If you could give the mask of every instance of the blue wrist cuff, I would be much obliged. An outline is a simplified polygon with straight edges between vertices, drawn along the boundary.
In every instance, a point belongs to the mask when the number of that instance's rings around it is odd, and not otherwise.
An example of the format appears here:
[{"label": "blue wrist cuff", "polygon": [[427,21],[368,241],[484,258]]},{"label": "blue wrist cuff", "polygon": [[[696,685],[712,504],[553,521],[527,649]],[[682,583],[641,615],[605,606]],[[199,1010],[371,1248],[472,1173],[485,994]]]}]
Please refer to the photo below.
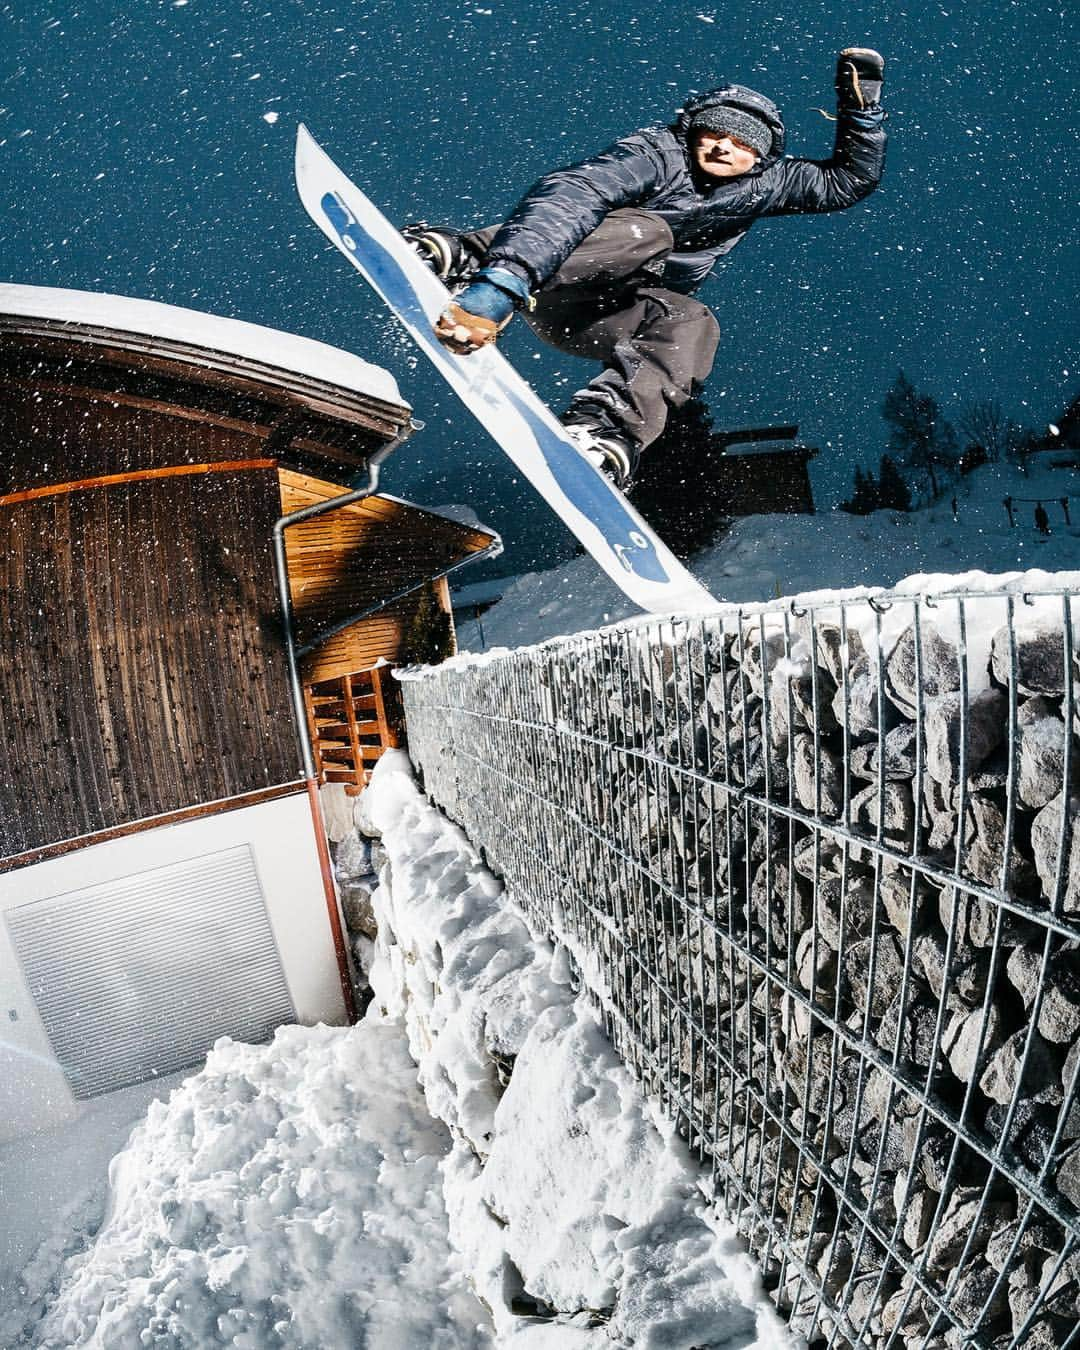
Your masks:
[{"label": "blue wrist cuff", "polygon": [[513,297],[507,292],[487,279],[473,281],[461,293],[454,297],[455,303],[468,314],[490,320],[495,323],[500,324],[512,314],[515,306]]},{"label": "blue wrist cuff", "polygon": [[484,267],[477,271],[474,276],[488,281],[512,297],[523,306],[527,304],[530,298],[530,292],[527,284],[523,279],[507,269],[496,267]]}]

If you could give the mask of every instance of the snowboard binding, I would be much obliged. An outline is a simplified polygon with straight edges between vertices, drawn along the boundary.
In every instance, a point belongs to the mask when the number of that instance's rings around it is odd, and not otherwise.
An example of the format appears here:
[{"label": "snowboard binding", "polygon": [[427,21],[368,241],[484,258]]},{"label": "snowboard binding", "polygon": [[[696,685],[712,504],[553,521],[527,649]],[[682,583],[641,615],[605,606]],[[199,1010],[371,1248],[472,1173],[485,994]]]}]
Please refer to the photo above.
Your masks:
[{"label": "snowboard binding", "polygon": [[585,457],[597,468],[621,491],[627,491],[632,485],[636,456],[631,447],[624,439],[613,432],[581,422],[563,421],[565,429]]},{"label": "snowboard binding", "polygon": [[480,265],[480,259],[463,242],[465,232],[446,226],[430,226],[425,220],[407,224],[399,231],[413,250],[433,273],[449,287],[453,288],[464,284]]}]

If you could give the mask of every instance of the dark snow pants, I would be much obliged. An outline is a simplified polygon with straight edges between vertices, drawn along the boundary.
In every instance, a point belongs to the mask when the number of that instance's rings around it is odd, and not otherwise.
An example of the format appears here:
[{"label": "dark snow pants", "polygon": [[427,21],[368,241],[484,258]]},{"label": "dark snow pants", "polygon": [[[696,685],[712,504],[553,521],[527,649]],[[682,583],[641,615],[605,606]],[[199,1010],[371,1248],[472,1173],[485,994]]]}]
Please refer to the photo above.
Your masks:
[{"label": "dark snow pants", "polygon": [[[601,361],[605,369],[573,397],[566,420],[609,426],[628,437],[639,450],[649,445],[664,430],[669,408],[683,405],[711,370],[721,331],[711,311],[696,299],[660,286],[658,273],[674,245],[671,230],[658,215],[636,208],[615,210],[571,254],[553,278],[537,293],[535,309],[522,315],[540,338],[565,353]],[[467,243],[481,253],[489,246],[499,226],[469,234]]]}]

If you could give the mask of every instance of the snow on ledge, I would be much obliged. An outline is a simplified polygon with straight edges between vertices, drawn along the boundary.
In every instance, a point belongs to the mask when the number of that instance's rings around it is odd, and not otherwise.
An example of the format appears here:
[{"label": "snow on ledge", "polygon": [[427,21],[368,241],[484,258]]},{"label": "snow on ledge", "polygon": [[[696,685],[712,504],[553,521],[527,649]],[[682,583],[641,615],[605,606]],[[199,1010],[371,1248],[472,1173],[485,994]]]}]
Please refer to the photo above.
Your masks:
[{"label": "snow on ledge", "polygon": [[243,321],[204,313],[155,301],[68,289],[0,283],[0,322],[7,316],[48,321],[109,330],[168,341],[230,355],[327,383],[348,391],[407,408],[392,374],[350,353],[321,342]]}]

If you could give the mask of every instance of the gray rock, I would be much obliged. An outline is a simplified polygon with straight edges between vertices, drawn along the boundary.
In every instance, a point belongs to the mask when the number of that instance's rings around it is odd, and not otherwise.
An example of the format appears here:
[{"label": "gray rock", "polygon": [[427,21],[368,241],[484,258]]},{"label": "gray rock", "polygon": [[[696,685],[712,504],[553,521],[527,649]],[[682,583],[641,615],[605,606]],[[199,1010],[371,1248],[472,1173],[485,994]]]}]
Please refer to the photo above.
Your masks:
[{"label": "gray rock", "polygon": [[817,626],[815,647],[817,658],[838,689],[842,684],[846,671],[849,677],[862,673],[869,664],[860,635],[856,629],[849,627],[846,634],[846,641],[839,625],[823,623]]},{"label": "gray rock", "polygon": [[912,1279],[908,1276],[886,1302],[881,1314],[882,1328],[886,1335],[897,1335],[903,1344],[914,1347],[923,1344],[929,1327],[929,1321],[921,1293]]},{"label": "gray rock", "polygon": [[[1075,1329],[1075,1319],[1069,1320],[1051,1316],[1037,1318],[1026,1331],[1023,1342],[1024,1350],[1059,1350],[1068,1343],[1068,1339]],[[1019,1332],[1024,1319],[1020,1319],[1014,1323],[1014,1331]],[[1011,1339],[1004,1344],[1011,1347],[1013,1343]]]},{"label": "gray rock", "polygon": [[921,969],[936,1000],[940,1000],[944,992],[948,1008],[958,1012],[980,1005],[985,993],[987,970],[985,961],[978,958],[974,949],[966,943],[955,942],[947,973],[946,968],[947,947],[944,937],[938,932],[925,932],[916,939],[914,949],[915,962]]},{"label": "gray rock", "polygon": [[[843,685],[838,688],[832,702],[832,711],[838,724],[843,727],[846,717],[851,739],[855,741],[863,741],[878,737],[879,716],[878,679],[876,673],[868,670],[849,679],[846,689]],[[887,704],[884,710],[884,725],[886,732],[896,725],[899,719],[893,707]]]},{"label": "gray rock", "polygon": [[[879,892],[886,915],[902,939],[906,939],[913,920],[912,893],[912,868],[885,859],[882,864],[879,887]],[[930,896],[937,894],[920,876],[916,875],[914,889],[914,926],[917,932],[927,921]]]},{"label": "gray rock", "polygon": [[1071,1044],[1080,1030],[1080,950],[1077,943],[1066,943],[1049,960],[1046,984],[1039,1016],[1038,1029],[1046,1039],[1057,1044]]},{"label": "gray rock", "polygon": [[[884,1053],[891,1057],[895,1052],[901,1065],[923,1069],[928,1068],[934,1052],[937,1010],[921,982],[913,979],[909,983],[908,999],[900,1021],[900,998],[898,992],[888,1007],[874,1036],[875,1041]],[[897,1046],[898,1024],[900,1040]]]},{"label": "gray rock", "polygon": [[[853,943],[847,947],[843,958],[845,971],[855,1005],[860,1010],[868,1008],[870,1016],[875,1019],[882,1018],[895,998],[903,975],[903,952],[895,936],[889,931],[879,928],[876,943],[869,937]],[[874,967],[871,973],[871,958]]]},{"label": "gray rock", "polygon": [[[793,860],[795,869],[804,878],[813,881],[816,875],[829,874],[838,877],[842,874],[844,853],[843,845],[825,832],[817,831],[799,842],[796,847]],[[849,861],[849,873],[854,870]]]},{"label": "gray rock", "polygon": [[[995,1273],[984,1265],[976,1264],[964,1272],[953,1288],[950,1301],[951,1309],[967,1324],[974,1324],[985,1306],[987,1319],[996,1319],[1009,1310],[1008,1288],[1003,1280],[999,1282]],[[966,1335],[956,1343],[962,1345]]]},{"label": "gray rock", "polygon": [[874,907],[873,887],[870,882],[860,877],[849,878],[846,888],[839,877],[822,875],[815,890],[814,921],[820,936],[834,950],[839,950],[842,939],[846,946],[869,933]]},{"label": "gray rock", "polygon": [[[1036,867],[1045,899],[1052,900],[1055,890],[1059,856],[1059,842],[1062,817],[1063,795],[1059,792],[1035,817],[1032,823],[1031,838]],[[1070,795],[1065,813],[1067,822],[1066,841],[1066,863],[1064,871],[1062,905],[1065,914],[1080,914],[1080,798]]]},{"label": "gray rock", "polygon": [[[887,781],[884,785],[883,827],[885,836],[890,839],[910,842],[914,826],[914,808],[911,787],[907,782]],[[880,804],[877,783],[872,783],[851,800],[851,818],[854,825],[869,833],[876,834],[882,813]]]},{"label": "gray rock", "polygon": [[[903,722],[886,735],[884,743],[885,753],[885,778],[891,780],[914,778],[916,768],[916,727],[913,723]],[[879,745],[876,741],[855,747],[851,755],[851,771],[854,776],[864,779],[876,779],[879,771]]]},{"label": "gray rock", "polygon": [[[903,1216],[901,1238],[908,1250],[914,1253],[920,1251],[924,1245],[929,1234],[938,1199],[937,1195],[926,1189],[919,1189],[911,1196]],[[906,1187],[906,1177],[902,1173],[896,1180],[894,1195],[894,1204],[898,1210],[902,1203]]]},{"label": "gray rock", "polygon": [[[786,641],[783,632],[774,632],[762,634],[757,624],[748,624],[744,630],[741,662],[749,686],[758,699],[764,698],[766,677],[772,673],[777,664],[786,654]],[[736,644],[734,656],[739,657],[740,649]]]},{"label": "gray rock", "polygon": [[[1040,1210],[1034,1209],[1029,1222],[1025,1224],[1017,1248],[1017,1252],[1034,1252],[1043,1255],[1059,1250],[1061,1242],[1060,1231],[1053,1222],[1043,1216]],[[1019,1221],[1011,1221],[996,1229],[986,1247],[986,1258],[991,1267],[999,1273],[1004,1270],[1018,1232],[1021,1226]]]},{"label": "gray rock", "polygon": [[923,779],[923,799],[925,815],[929,822],[929,831],[925,843],[930,852],[946,852],[951,844],[955,845],[958,823],[957,812],[952,803],[952,796],[934,779],[928,775]]},{"label": "gray rock", "polygon": [[[1060,619],[1043,621],[1016,630],[1016,644],[1018,687],[1020,692],[1028,694],[1061,694],[1064,689],[1064,644],[1062,623]],[[1011,667],[1008,626],[1004,626],[993,635],[991,650],[991,666],[995,678],[1002,686],[1011,683]]]},{"label": "gray rock", "polygon": [[1071,1098],[1071,1107],[1066,1119],[1063,1132],[1063,1137],[1070,1140],[1080,1138],[1080,1040],[1077,1040],[1067,1054],[1061,1075],[1061,1081],[1064,1092]]},{"label": "gray rock", "polygon": [[944,1275],[953,1267],[966,1247],[968,1259],[983,1252],[995,1228],[1012,1217],[1013,1206],[1007,1201],[991,1198],[983,1204],[983,1190],[976,1187],[958,1187],[949,1198],[939,1226],[926,1254],[926,1266],[933,1274]]},{"label": "gray rock", "polygon": [[[964,724],[962,700],[960,694],[947,694],[927,700],[924,724],[927,770],[936,781],[949,789],[959,782],[961,753],[964,743]],[[973,773],[1000,743],[1007,729],[1007,698],[998,689],[986,689],[970,700],[967,712],[967,773]]]},{"label": "gray rock", "polygon": [[815,941],[813,931],[808,931],[803,934],[796,951],[795,965],[798,982],[806,991],[817,990],[820,997],[820,991],[832,989],[835,978],[835,954],[823,940]]},{"label": "gray rock", "polygon": [[947,1024],[942,1039],[942,1046],[955,1077],[966,1083],[973,1081],[987,1059],[999,1046],[1001,1039],[1001,1015],[997,1007],[991,1003],[986,1016],[985,1035],[983,1031],[983,1009],[955,1013]]},{"label": "gray rock", "polygon": [[[999,887],[1002,883],[1002,865],[1005,846],[1005,820],[999,808],[988,799],[977,795],[968,797],[965,821],[965,852],[961,862],[962,869],[969,877],[990,887]],[[1028,895],[1035,885],[1035,873],[1030,862],[1018,850],[1014,839],[1009,856],[1008,890],[1013,894]]]},{"label": "gray rock", "polygon": [[1021,703],[1017,711],[1018,772],[1017,791],[1021,802],[1030,809],[1039,810],[1063,790],[1066,750],[1071,756],[1072,783],[1078,781],[1078,765],[1074,742],[1066,736],[1064,720],[1057,714],[1056,705],[1045,697],[1038,696]]},{"label": "gray rock", "polygon": [[839,727],[832,709],[837,687],[833,680],[819,668],[815,691],[813,677],[809,675],[791,680],[791,692],[794,705],[807,726],[817,726],[821,735],[831,735]]},{"label": "gray rock", "polygon": [[[1025,1252],[1009,1270],[1006,1285],[1011,1325],[1017,1332],[1024,1323],[1038,1297],[1041,1280],[1041,1260],[1035,1252]],[[1023,1344],[1027,1346],[1029,1342],[1025,1336]]]},{"label": "gray rock", "polygon": [[1030,1047],[1028,1042],[1029,1028],[1021,1028],[1008,1038],[993,1054],[978,1082],[982,1092],[996,1102],[1007,1105],[1020,1088],[1021,1069],[1024,1065],[1024,1079],[1027,1095],[1041,1101],[1047,1100],[1045,1093],[1049,1090],[1060,1103],[1061,1095],[1057,1082],[1059,1070],[1058,1061],[1048,1042],[1036,1032],[1031,1033]]},{"label": "gray rock", "polygon": [[1042,1168],[1055,1132],[1058,1113],[1056,1108],[1038,1103],[1022,1097],[1015,1106],[992,1103],[987,1108],[984,1124],[985,1132],[993,1139],[1004,1139],[1006,1118],[1012,1113],[1006,1146],[1026,1166],[1037,1173]]},{"label": "gray rock", "polygon": [[[1009,911],[1003,910],[994,903],[971,897],[968,892],[960,890],[953,945],[959,948],[986,947],[992,945],[998,933],[998,918],[1001,918],[1000,939],[1005,946],[1012,947],[1023,941],[1030,926]],[[948,933],[953,923],[954,899],[957,892],[950,886],[941,891],[938,906],[941,923]]]},{"label": "gray rock", "polygon": [[1042,977],[1043,965],[1043,951],[1024,945],[1016,946],[1010,953],[1006,965],[1006,971],[1009,981],[1020,994],[1027,1009],[1033,1004]]},{"label": "gray rock", "polygon": [[914,626],[907,627],[894,646],[885,664],[885,685],[888,698],[909,720],[915,720],[920,684],[923,697],[936,697],[960,691],[960,677],[957,651],[929,622],[921,625],[921,661],[917,664]]},{"label": "gray rock", "polygon": [[840,759],[822,744],[816,751],[812,735],[797,732],[794,739],[793,765],[796,793],[800,803],[805,810],[816,813],[819,809],[818,796],[820,791],[820,813],[829,818],[839,817],[843,807],[843,777]]}]

